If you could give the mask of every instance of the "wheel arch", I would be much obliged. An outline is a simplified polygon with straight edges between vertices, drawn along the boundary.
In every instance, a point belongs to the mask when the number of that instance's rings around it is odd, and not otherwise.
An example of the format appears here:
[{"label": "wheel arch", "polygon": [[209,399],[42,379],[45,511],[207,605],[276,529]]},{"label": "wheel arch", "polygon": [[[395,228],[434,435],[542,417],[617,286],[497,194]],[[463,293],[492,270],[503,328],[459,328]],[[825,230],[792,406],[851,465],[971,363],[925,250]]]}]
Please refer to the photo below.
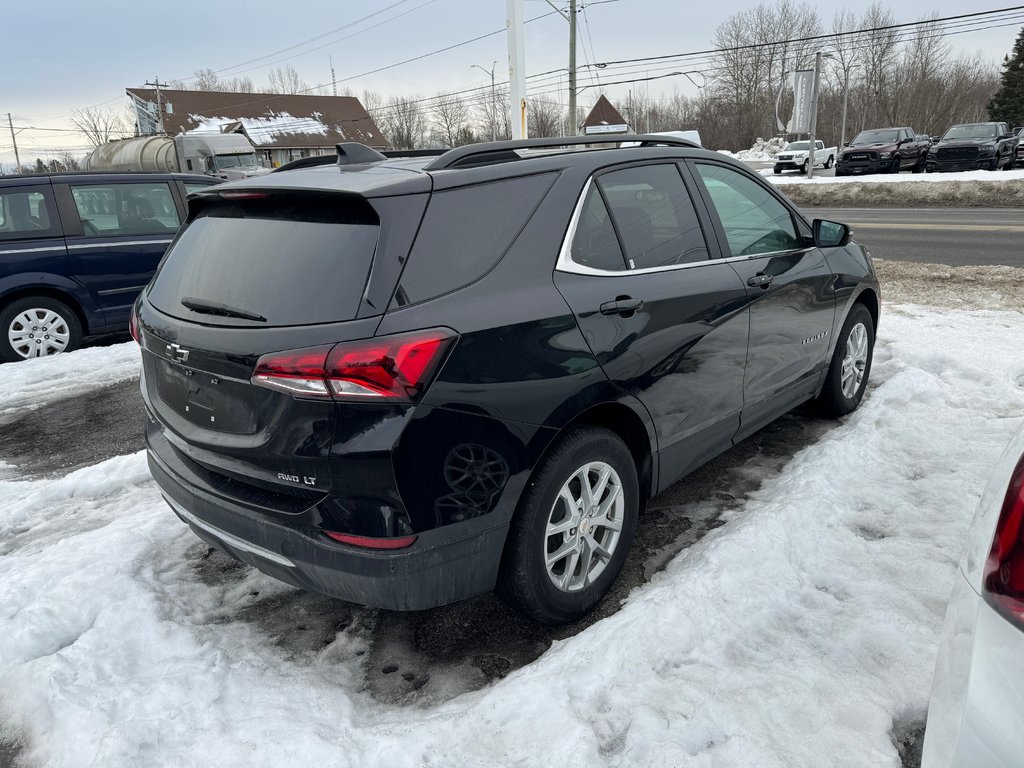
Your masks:
[{"label": "wheel arch", "polygon": [[51,286],[24,286],[9,291],[0,296],[0,313],[12,303],[21,299],[37,296],[49,298],[61,302],[70,308],[80,323],[83,335],[88,335],[91,331],[87,316],[79,300],[70,292]]},{"label": "wheel arch", "polygon": [[880,309],[878,296],[874,289],[870,287],[865,287],[856,297],[850,306],[851,310],[853,305],[859,303],[865,305],[871,316],[873,324],[877,333]]},{"label": "wheel arch", "polygon": [[654,453],[656,449],[653,443],[653,435],[641,417],[634,409],[621,402],[606,402],[589,407],[567,424],[559,433],[559,437],[572,428],[585,425],[602,427],[616,434],[626,445],[634,459],[636,465],[642,498],[647,499],[653,494],[657,479]]}]

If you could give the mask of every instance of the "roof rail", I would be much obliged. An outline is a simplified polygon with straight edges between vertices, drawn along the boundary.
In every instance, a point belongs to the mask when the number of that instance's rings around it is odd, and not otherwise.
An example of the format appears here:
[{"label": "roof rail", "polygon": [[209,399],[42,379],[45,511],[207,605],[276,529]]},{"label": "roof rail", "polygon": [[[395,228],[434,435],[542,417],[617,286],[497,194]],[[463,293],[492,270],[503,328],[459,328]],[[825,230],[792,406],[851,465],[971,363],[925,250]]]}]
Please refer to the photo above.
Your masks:
[{"label": "roof rail", "polygon": [[328,155],[326,156],[314,156],[297,159],[284,164],[276,168],[272,169],[271,173],[273,173],[320,165],[333,164],[337,162],[337,157]]},{"label": "roof rail", "polygon": [[612,135],[541,138],[490,142],[467,145],[447,151],[436,160],[424,167],[424,171],[431,171],[512,161],[522,159],[515,151],[521,149],[538,149],[607,144],[617,144],[625,142],[647,146],[663,145],[691,148],[700,148],[698,144],[681,138],[661,135],[637,134],[618,134]]},{"label": "roof rail", "polygon": [[442,155],[449,150],[445,149],[412,149],[408,150],[386,150],[381,153],[388,159],[425,157]]}]

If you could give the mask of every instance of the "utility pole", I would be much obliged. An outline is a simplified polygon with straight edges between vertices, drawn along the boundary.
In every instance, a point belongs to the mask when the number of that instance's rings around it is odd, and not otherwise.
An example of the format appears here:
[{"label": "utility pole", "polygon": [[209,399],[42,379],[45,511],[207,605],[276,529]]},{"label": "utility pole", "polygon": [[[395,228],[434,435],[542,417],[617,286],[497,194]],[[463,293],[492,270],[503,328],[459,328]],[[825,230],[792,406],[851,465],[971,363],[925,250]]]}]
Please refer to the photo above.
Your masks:
[{"label": "utility pole", "polygon": [[576,63],[576,34],[577,28],[576,23],[577,5],[576,0],[569,0],[569,67],[568,80],[569,102],[568,110],[571,127],[569,135],[574,136],[578,134],[576,98],[577,96],[576,83],[577,70]]},{"label": "utility pole", "polygon": [[815,137],[817,117],[820,74],[822,58],[822,51],[817,51],[815,55],[815,63],[812,88],[812,98],[809,131],[809,147],[807,179],[813,178],[813,174],[815,162]]},{"label": "utility pole", "polygon": [[495,74],[497,61],[494,60],[490,71],[480,65],[472,64],[470,68],[477,68],[490,75],[491,83],[491,101],[488,113],[491,125],[492,141],[496,141],[496,130],[498,113],[496,96],[495,81]]},{"label": "utility pole", "polygon": [[506,0],[510,98],[510,111],[512,139],[524,139],[528,137],[527,120],[527,105],[525,97],[525,56],[523,30],[523,0]]},{"label": "utility pole", "polygon": [[160,89],[161,85],[157,76],[154,82],[147,82],[143,85],[155,87],[157,107],[157,133],[161,134],[165,133],[163,118],[163,113]]},{"label": "utility pole", "polygon": [[8,119],[15,157],[16,163],[15,170],[15,174],[20,173],[20,159],[16,142],[16,135],[13,127],[13,123],[11,113],[7,113]]}]

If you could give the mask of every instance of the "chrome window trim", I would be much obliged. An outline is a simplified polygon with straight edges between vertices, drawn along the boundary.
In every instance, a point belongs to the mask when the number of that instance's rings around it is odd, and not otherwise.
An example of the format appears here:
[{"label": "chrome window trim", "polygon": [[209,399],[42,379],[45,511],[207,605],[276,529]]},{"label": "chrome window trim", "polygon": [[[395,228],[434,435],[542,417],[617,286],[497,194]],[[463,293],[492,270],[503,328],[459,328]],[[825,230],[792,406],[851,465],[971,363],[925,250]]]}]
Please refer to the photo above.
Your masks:
[{"label": "chrome window trim", "polygon": [[173,238],[165,239],[141,241],[113,242],[98,242],[83,244],[71,244],[67,245],[67,249],[82,249],[102,247],[134,246],[141,245],[148,245],[167,244],[171,243]]},{"label": "chrome window trim", "polygon": [[140,292],[147,287],[144,283],[143,285],[139,285],[113,289],[109,289],[97,291],[98,295],[111,295],[121,293]]},{"label": "chrome window trim", "polygon": [[66,246],[52,246],[33,248],[11,249],[3,249],[3,241],[0,241],[0,256],[11,254],[42,252],[53,251],[64,251]]},{"label": "chrome window trim", "polygon": [[576,203],[566,235],[563,240],[555,267],[555,271],[567,273],[601,277],[620,277],[674,271],[723,263],[746,261],[759,258],[810,250],[813,246],[809,247],[746,255],[712,258],[696,262],[638,269],[627,269],[616,271],[598,269],[577,263],[571,257],[571,247],[586,198],[594,181],[594,176],[590,176]]}]

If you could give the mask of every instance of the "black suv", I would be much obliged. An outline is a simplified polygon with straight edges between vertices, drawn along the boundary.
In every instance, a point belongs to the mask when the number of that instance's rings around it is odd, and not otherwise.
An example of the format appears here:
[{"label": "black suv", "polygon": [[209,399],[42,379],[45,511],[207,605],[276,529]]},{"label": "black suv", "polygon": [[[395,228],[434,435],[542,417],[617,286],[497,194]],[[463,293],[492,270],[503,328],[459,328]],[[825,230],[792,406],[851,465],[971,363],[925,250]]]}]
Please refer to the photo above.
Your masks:
[{"label": "black suv", "polygon": [[880,305],[871,259],[842,224],[807,219],[746,166],[678,139],[639,135],[636,147],[615,147],[615,136],[473,144],[433,157],[388,158],[361,145],[340,144],[337,163],[320,160],[190,195],[188,220],[136,306],[131,327],[143,350],[142,393],[149,413],[147,439],[150,468],[171,508],[205,541],[285,582],[347,600],[392,609],[423,609],[492,590],[540,622],[560,623],[582,615],[606,593],[623,565],[645,500],[795,406],[812,398],[832,416],[855,410],[866,387]]}]

